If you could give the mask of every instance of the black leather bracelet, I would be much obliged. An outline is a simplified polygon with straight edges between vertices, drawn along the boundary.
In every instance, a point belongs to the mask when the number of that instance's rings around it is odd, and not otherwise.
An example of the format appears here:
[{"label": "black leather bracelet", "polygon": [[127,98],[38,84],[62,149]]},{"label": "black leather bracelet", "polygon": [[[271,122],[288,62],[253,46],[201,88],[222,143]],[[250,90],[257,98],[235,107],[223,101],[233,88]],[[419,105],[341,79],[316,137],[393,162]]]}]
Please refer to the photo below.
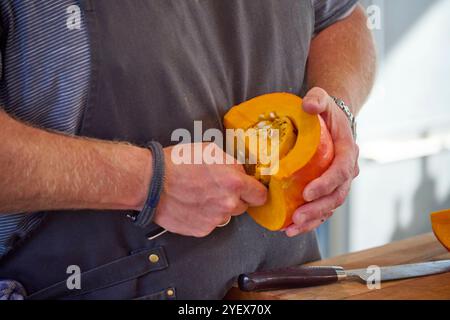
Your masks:
[{"label": "black leather bracelet", "polygon": [[149,187],[148,196],[142,211],[132,218],[137,226],[144,228],[150,225],[153,221],[154,217],[160,198],[163,189],[165,170],[164,152],[161,144],[155,141],[151,141],[147,146],[152,153],[152,158],[153,172],[151,182]]}]

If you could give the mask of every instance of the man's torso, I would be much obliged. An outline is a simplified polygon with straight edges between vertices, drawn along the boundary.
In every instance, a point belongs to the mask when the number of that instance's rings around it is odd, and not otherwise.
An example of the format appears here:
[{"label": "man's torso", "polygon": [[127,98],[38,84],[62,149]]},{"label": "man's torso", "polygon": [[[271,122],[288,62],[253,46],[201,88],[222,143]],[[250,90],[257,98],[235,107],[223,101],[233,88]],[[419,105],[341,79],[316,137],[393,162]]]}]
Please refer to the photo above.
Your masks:
[{"label": "man's torso", "polygon": [[[219,1],[196,0],[178,1],[174,0],[81,1],[80,7],[87,16],[81,27],[89,29],[90,51],[90,74],[87,91],[76,134],[110,140],[123,140],[140,144],[152,139],[158,140],[166,146],[173,143],[170,139],[172,131],[182,127],[192,132],[195,119],[202,121],[204,130],[211,128],[222,128],[222,117],[231,106],[264,93],[282,91],[301,94],[310,40],[314,30],[314,10],[310,1],[291,0]],[[146,240],[145,231],[130,225],[123,212],[50,212],[36,233],[0,263],[0,272],[4,276],[15,277],[33,292],[51,284],[65,279],[68,264],[79,264],[84,272],[132,256],[141,250],[153,250],[162,247],[169,265],[162,270],[135,277],[101,290],[95,290],[83,297],[90,298],[108,297],[115,298],[128,298],[144,296],[157,287],[162,290],[170,286],[176,288],[180,297],[219,298],[239,272],[297,264],[319,257],[313,234],[289,240],[281,233],[271,233],[259,227],[246,215],[236,219],[228,226],[203,239],[188,238],[170,234],[152,241]],[[8,85],[5,89],[9,95],[13,88]],[[7,100],[5,109],[11,108]],[[39,68],[31,65],[23,68]],[[36,80],[43,75],[38,72]]]}]

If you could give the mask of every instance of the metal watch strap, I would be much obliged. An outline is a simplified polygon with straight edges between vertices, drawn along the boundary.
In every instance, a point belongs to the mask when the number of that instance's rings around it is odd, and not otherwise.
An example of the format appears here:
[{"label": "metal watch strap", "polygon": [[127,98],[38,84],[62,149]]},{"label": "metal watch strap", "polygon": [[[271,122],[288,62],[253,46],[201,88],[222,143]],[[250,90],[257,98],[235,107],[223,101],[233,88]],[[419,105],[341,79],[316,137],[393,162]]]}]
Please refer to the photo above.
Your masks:
[{"label": "metal watch strap", "polygon": [[357,125],[355,116],[353,114],[350,109],[345,103],[343,100],[332,96],[330,96],[334,101],[337,106],[344,112],[348,119],[350,123],[351,129],[353,136],[353,137],[356,141],[357,135]]}]

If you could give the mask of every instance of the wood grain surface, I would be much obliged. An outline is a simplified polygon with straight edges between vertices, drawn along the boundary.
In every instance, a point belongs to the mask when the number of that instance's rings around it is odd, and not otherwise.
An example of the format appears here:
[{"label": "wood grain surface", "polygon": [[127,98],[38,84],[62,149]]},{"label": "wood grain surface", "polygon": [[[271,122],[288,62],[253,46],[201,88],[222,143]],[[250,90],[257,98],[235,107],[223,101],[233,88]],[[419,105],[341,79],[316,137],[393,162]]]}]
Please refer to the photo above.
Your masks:
[{"label": "wood grain surface", "polygon": [[[429,299],[450,300],[450,273],[398,281],[384,282],[379,290],[369,290],[366,285],[356,281],[344,281],[334,284],[317,287],[267,292],[249,293],[243,292],[234,287],[228,294],[226,299],[237,300],[300,300],[308,299],[321,300],[328,299],[339,300],[352,299],[363,300],[386,299],[396,300],[407,299],[414,299],[425,300]],[[445,259],[450,259],[450,254],[436,239],[432,233],[393,243],[380,247],[315,262],[307,265],[338,265],[346,269],[365,268],[371,265],[385,266]]]}]

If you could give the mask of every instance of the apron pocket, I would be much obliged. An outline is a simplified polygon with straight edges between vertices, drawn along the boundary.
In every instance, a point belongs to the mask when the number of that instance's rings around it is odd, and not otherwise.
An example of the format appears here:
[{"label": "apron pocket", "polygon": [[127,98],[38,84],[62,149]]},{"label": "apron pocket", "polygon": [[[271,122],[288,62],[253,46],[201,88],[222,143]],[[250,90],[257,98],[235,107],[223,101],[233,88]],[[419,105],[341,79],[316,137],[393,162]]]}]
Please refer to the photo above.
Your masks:
[{"label": "apron pocket", "polygon": [[77,290],[68,290],[66,280],[57,283],[51,286],[34,293],[26,298],[30,300],[57,299],[71,299],[92,293],[99,290],[104,289],[132,280],[136,279],[151,272],[162,270],[168,268],[168,262],[164,251],[162,247],[141,250],[140,251],[85,272],[81,273],[81,289]]}]

